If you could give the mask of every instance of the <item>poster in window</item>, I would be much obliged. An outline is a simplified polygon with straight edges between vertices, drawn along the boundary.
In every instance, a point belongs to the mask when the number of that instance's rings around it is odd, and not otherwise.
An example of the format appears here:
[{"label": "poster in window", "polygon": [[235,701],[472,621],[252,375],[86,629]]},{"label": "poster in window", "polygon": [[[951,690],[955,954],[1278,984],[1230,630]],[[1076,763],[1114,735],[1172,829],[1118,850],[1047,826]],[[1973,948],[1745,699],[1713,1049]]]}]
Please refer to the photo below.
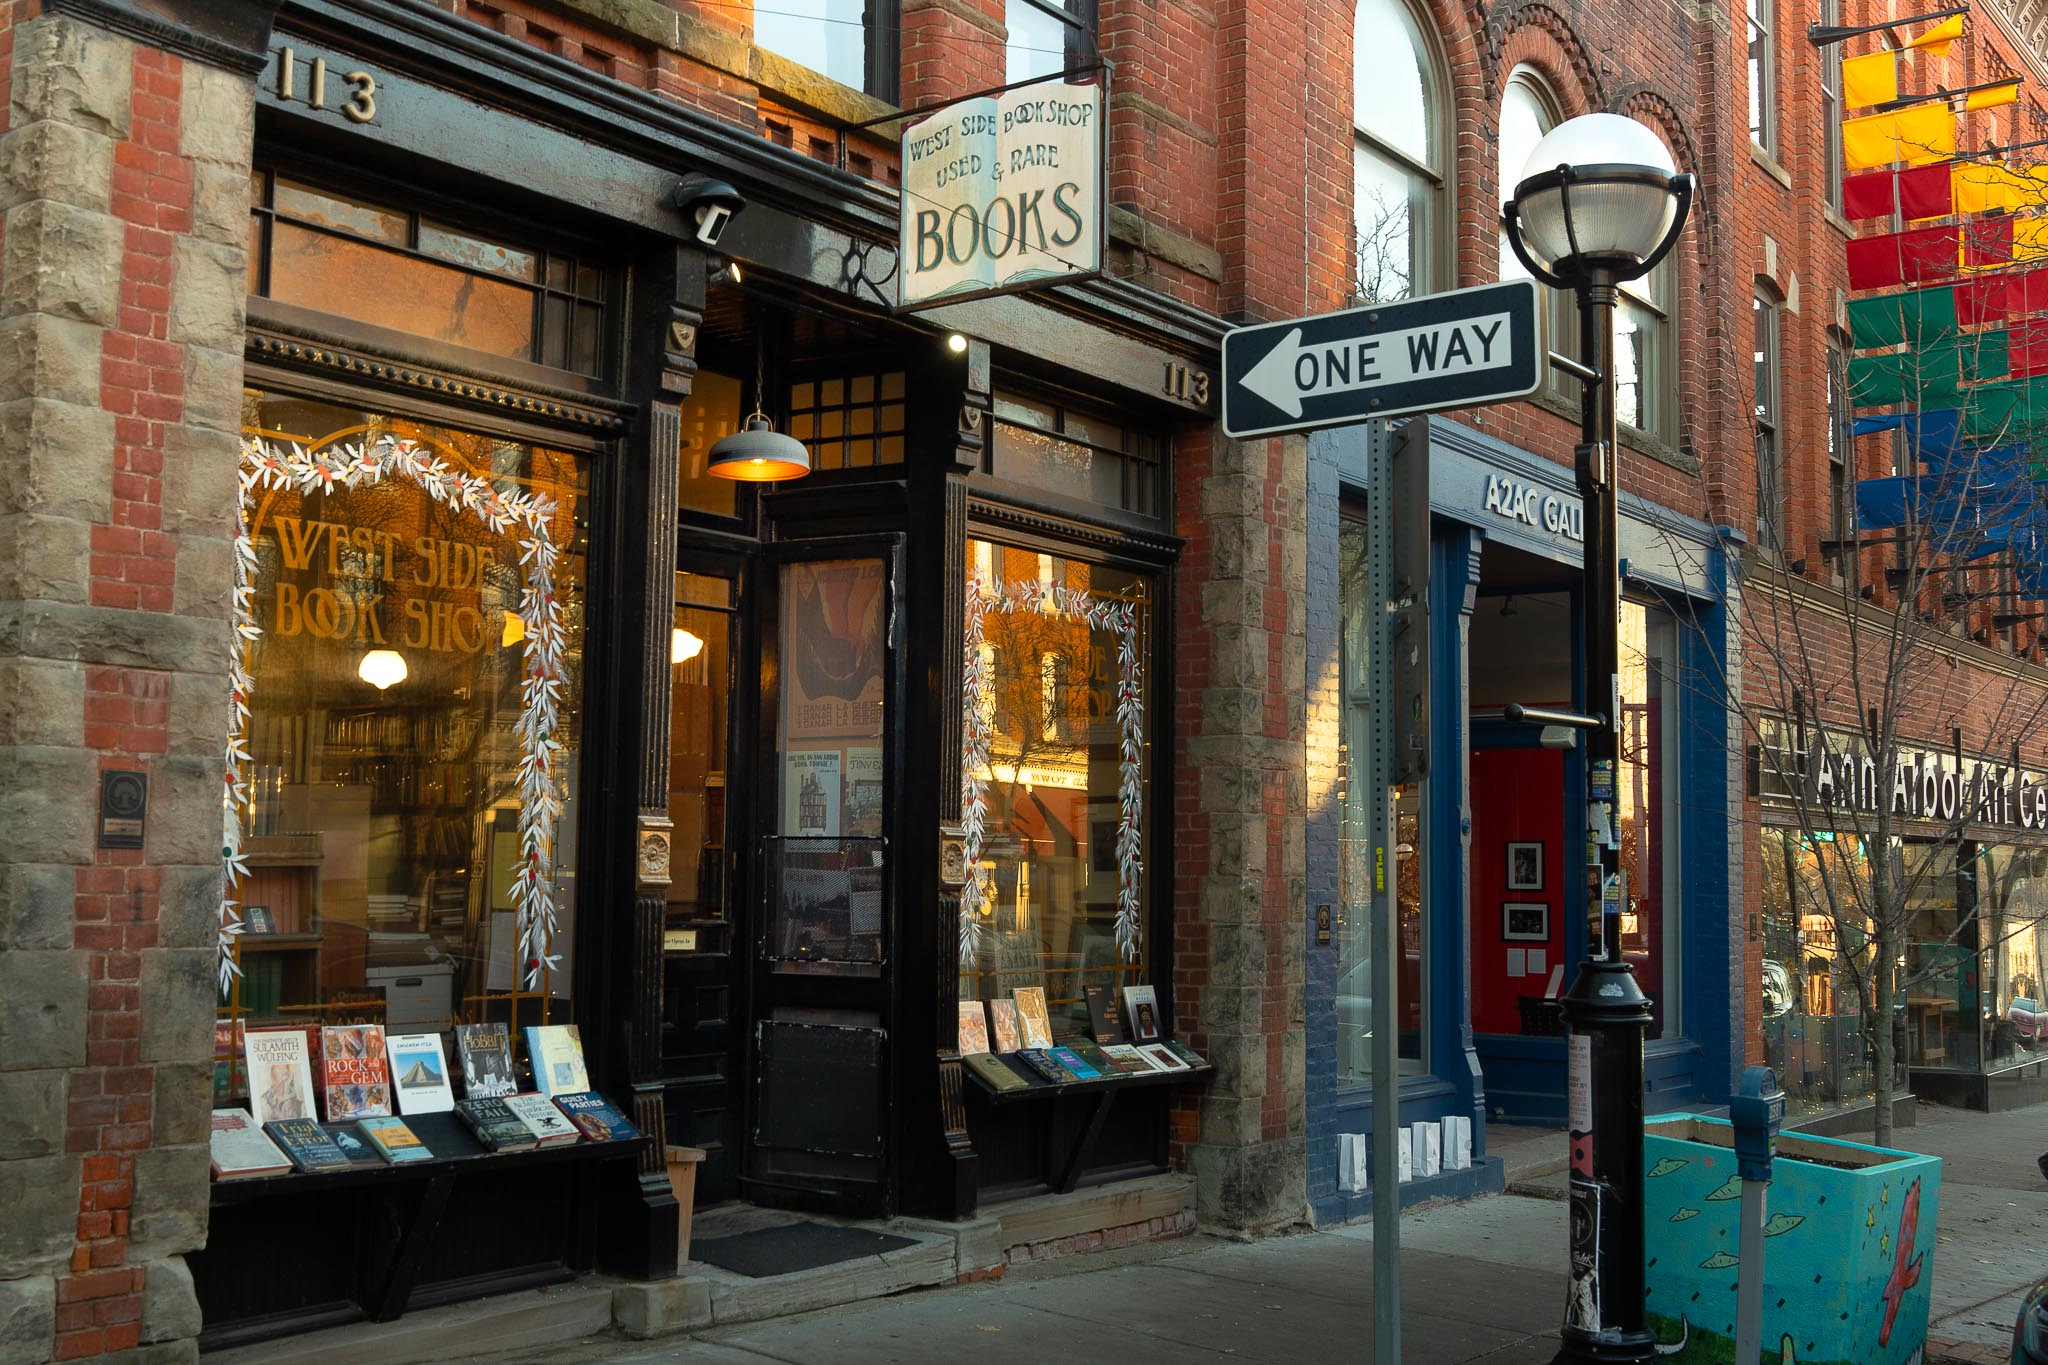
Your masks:
[{"label": "poster in window", "polygon": [[880,837],[883,832],[883,750],[878,747],[850,747],[844,753],[844,833],[851,836]]},{"label": "poster in window", "polygon": [[881,734],[886,646],[886,575],[881,560],[845,560],[789,565],[785,582],[785,740],[871,739]]},{"label": "poster in window", "polygon": [[842,752],[836,749],[793,750],[784,754],[783,808],[783,832],[789,835],[819,837],[836,837],[841,834],[841,784]]}]

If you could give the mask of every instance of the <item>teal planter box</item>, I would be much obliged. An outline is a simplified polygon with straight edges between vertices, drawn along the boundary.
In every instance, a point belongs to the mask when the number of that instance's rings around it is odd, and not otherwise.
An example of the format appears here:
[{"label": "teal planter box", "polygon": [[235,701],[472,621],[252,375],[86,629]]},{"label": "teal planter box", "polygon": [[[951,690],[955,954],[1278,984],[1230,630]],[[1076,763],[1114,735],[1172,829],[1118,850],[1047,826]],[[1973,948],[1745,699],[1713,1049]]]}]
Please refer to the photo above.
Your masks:
[{"label": "teal planter box", "polygon": [[[1940,1177],[1940,1159],[1803,1134],[1780,1137],[1765,1209],[1762,1365],[1902,1365],[1918,1360],[1928,1326]],[[1717,1365],[1734,1363],[1741,1189],[1727,1121],[1670,1114],[1646,1122],[1644,1148],[1647,1306],[1650,1324],[1664,1343],[1688,1343],[1672,1360]]]}]

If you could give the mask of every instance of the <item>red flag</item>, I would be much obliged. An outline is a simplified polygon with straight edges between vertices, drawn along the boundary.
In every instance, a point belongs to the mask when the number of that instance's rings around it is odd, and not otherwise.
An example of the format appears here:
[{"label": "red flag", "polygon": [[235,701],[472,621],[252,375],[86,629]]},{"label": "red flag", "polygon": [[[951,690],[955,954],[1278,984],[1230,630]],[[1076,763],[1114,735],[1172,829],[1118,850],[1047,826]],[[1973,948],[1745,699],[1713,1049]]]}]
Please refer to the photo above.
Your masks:
[{"label": "red flag", "polygon": [[2005,321],[2011,308],[2012,277],[1990,277],[1964,281],[1955,287],[1954,295],[1958,323],[1964,327],[1974,327]]},{"label": "red flag", "polygon": [[1978,269],[2010,263],[2013,259],[2013,219],[2001,216],[1975,219],[1966,224],[1963,230],[1963,268]]},{"label": "red flag", "polygon": [[1954,212],[1950,165],[1944,163],[1911,168],[1897,174],[1897,196],[1900,212],[1909,220],[1945,217]]},{"label": "red flag", "polygon": [[2010,329],[2008,337],[2008,373],[2011,378],[2020,378],[2048,373],[2048,322],[2038,321],[2017,325]]},{"label": "red flag", "polygon": [[1896,173],[1888,169],[1846,176],[1842,185],[1843,213],[1846,218],[1853,220],[1890,216],[1897,208]]},{"label": "red flag", "polygon": [[2004,311],[2010,316],[2023,316],[2048,311],[2048,270],[2036,269],[2007,273],[1994,281],[2004,287]]},{"label": "red flag", "polygon": [[1851,290],[1864,290],[1899,286],[1903,279],[1897,235],[1888,235],[1856,238],[1846,242],[1848,281]]}]

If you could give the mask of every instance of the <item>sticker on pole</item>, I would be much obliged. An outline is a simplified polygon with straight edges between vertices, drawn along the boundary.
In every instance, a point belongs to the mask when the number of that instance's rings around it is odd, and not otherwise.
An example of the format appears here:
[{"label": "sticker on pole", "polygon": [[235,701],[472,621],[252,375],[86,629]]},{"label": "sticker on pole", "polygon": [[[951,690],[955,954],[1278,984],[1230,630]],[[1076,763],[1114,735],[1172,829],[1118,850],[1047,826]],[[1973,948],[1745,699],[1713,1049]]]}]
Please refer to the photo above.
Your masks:
[{"label": "sticker on pole", "polygon": [[1233,439],[1275,434],[1524,397],[1536,391],[1543,381],[1543,348],[1538,344],[1536,283],[1523,279],[1239,329],[1224,336],[1222,423]]}]

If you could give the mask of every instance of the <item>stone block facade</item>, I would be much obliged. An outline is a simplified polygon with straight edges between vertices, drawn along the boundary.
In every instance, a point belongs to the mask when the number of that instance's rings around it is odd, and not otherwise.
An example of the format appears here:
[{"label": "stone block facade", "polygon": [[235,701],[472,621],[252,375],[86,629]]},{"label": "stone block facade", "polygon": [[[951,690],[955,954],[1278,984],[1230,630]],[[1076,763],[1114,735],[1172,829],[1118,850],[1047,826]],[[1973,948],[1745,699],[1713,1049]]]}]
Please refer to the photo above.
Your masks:
[{"label": "stone block facade", "polygon": [[[9,5],[0,38],[8,116],[0,145],[0,705],[0,1139],[0,1361],[23,1362],[88,1357],[165,1363],[196,1358],[199,1312],[182,1256],[206,1236],[215,916],[220,887],[220,752],[227,717],[227,553],[232,540],[246,244],[244,207],[253,123],[250,77],[65,14]],[[142,849],[100,848],[97,835],[102,770],[143,772],[150,794]],[[194,213],[194,185],[206,186],[206,212]]]}]

